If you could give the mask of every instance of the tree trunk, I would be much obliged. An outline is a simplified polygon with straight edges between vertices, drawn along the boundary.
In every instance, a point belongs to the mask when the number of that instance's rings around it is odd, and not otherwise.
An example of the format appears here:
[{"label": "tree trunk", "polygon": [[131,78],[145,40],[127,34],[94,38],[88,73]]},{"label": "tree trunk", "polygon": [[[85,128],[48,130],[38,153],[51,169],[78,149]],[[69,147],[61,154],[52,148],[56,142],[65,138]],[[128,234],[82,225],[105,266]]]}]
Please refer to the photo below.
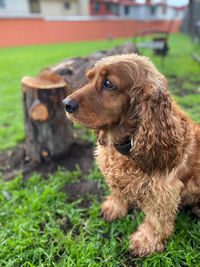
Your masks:
[{"label": "tree trunk", "polygon": [[40,162],[57,156],[66,152],[72,140],[72,129],[71,122],[66,119],[66,115],[63,106],[62,101],[67,95],[67,84],[59,77],[49,70],[47,69],[40,72],[36,79],[27,77],[22,78],[23,90],[24,114],[26,137],[26,154],[35,161]]},{"label": "tree trunk", "polygon": [[189,0],[188,11],[188,32],[191,38],[193,39],[194,37],[194,2],[193,0]]},{"label": "tree trunk", "polygon": [[97,61],[103,57],[119,54],[125,54],[135,52],[137,52],[136,46],[130,43],[122,46],[119,46],[106,51],[100,51],[83,58],[71,58],[41,71],[36,78],[26,77],[22,79],[24,110],[24,115],[26,138],[26,154],[32,159],[39,162],[61,155],[67,152],[69,147],[73,140],[72,135],[73,133],[71,121],[67,120],[62,101],[68,94],[86,84],[87,80],[85,75],[86,71],[93,67],[96,61]]}]

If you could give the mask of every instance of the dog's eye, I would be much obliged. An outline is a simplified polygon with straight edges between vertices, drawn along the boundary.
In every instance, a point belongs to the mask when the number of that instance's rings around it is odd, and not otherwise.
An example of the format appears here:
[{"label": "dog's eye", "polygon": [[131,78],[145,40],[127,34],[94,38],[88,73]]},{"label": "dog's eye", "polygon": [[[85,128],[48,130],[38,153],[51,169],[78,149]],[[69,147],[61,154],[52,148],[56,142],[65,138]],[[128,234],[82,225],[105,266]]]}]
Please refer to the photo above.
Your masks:
[{"label": "dog's eye", "polygon": [[112,84],[112,82],[107,79],[106,79],[103,84],[103,88],[104,88],[108,90],[113,90],[117,88]]}]

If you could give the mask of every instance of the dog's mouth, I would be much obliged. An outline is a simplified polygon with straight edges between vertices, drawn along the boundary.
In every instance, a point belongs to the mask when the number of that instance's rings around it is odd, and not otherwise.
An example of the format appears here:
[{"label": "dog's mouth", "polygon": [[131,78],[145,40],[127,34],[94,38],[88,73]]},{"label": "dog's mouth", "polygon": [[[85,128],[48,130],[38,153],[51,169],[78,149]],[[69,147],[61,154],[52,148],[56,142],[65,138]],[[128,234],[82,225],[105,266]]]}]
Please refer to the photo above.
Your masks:
[{"label": "dog's mouth", "polygon": [[66,111],[66,115],[68,119],[72,121],[72,122],[82,126],[88,128],[95,130],[104,130],[108,128],[110,126],[107,124],[103,124],[99,126],[97,125],[86,124],[83,122],[79,120],[74,116],[72,115],[74,114],[71,114],[67,112]]},{"label": "dog's mouth", "polygon": [[71,114],[67,112],[66,113],[67,118],[73,122],[82,126],[86,126],[84,125],[77,119]]}]

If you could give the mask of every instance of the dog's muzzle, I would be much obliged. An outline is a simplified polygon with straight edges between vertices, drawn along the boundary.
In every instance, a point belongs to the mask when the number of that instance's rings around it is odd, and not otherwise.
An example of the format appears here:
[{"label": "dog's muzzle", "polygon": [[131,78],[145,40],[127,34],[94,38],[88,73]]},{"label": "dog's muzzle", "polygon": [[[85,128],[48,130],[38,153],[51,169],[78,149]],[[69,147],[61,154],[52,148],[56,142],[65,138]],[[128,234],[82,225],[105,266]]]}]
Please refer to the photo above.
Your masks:
[{"label": "dog's muzzle", "polygon": [[79,107],[79,105],[74,99],[70,98],[66,98],[63,100],[64,106],[65,104],[65,109],[68,113],[72,113],[76,111]]}]

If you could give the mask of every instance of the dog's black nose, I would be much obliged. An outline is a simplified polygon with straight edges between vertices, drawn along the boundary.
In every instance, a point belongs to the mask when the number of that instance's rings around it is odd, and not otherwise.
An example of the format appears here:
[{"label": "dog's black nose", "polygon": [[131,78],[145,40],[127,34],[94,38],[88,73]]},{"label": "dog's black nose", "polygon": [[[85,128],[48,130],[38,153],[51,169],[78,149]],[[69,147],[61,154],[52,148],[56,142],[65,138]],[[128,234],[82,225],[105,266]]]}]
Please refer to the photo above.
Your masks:
[{"label": "dog's black nose", "polygon": [[66,111],[70,113],[72,113],[78,109],[79,107],[79,105],[74,99],[70,98],[65,98],[63,101],[63,102],[65,106]]}]

